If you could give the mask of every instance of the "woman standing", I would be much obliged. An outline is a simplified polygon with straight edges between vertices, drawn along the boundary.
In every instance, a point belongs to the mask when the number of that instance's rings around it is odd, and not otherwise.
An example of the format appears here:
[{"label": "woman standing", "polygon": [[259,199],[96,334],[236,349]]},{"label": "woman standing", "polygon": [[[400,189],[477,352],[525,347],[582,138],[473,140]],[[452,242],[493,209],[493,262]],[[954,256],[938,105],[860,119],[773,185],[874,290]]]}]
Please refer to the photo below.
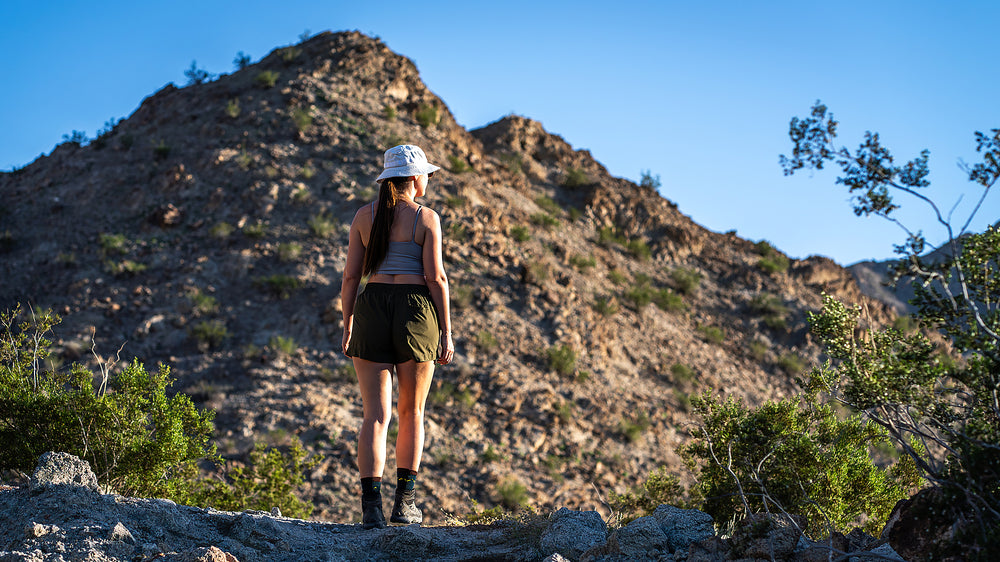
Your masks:
[{"label": "woman standing", "polygon": [[[425,195],[430,177],[440,168],[429,163],[420,147],[402,144],[385,151],[378,200],[359,209],[352,222],[341,295],[344,318],[343,352],[353,358],[363,402],[363,421],[358,444],[358,464],[361,480],[364,529],[385,527],[381,496],[381,477],[385,466],[387,434],[391,415],[392,375],[395,370],[398,387],[397,411],[399,424],[396,442],[397,486],[390,522],[406,524],[422,522],[422,512],[416,507],[414,489],[424,441],[424,408],[433,375],[434,363],[448,364],[454,355],[450,318],[448,280],[443,268],[441,223],[438,214],[417,204],[415,199]],[[370,276],[362,293],[357,292],[364,276]]]}]

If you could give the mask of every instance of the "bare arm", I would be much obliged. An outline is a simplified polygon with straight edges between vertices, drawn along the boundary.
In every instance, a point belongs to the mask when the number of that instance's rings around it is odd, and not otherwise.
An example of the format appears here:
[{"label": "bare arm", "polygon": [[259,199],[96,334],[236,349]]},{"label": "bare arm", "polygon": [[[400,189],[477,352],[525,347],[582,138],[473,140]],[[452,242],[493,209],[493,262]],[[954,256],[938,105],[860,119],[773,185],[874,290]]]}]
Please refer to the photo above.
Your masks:
[{"label": "bare arm", "polygon": [[425,225],[427,229],[423,240],[423,260],[425,280],[437,312],[441,334],[440,338],[438,363],[445,364],[450,362],[454,354],[454,345],[451,331],[449,283],[443,266],[442,233],[440,219],[437,213],[431,212]]},{"label": "bare arm", "polygon": [[341,304],[343,316],[344,333],[342,343],[342,351],[346,354],[353,327],[354,307],[362,275],[365,248],[361,231],[361,211],[359,210],[352,222],[350,230],[348,251],[343,275],[341,293]]}]

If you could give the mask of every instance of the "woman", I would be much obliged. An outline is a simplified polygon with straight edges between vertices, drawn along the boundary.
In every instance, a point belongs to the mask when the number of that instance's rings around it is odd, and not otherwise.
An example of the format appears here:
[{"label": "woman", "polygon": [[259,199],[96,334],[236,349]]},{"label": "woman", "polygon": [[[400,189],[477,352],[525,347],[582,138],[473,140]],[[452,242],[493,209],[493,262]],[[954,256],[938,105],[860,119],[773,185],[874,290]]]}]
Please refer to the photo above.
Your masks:
[{"label": "woman", "polygon": [[[406,524],[422,522],[422,512],[416,507],[414,489],[424,441],[423,413],[436,362],[447,365],[454,355],[449,308],[449,289],[442,258],[442,231],[438,214],[415,203],[415,199],[425,195],[429,178],[440,168],[429,163],[420,147],[404,144],[385,151],[378,201],[359,208],[352,222],[341,295],[344,318],[343,352],[353,358],[363,401],[363,421],[358,444],[358,465],[361,476],[363,523],[365,529],[385,527],[381,496],[381,478],[385,464],[387,432],[391,415],[392,374],[395,370],[399,388],[397,406],[399,424],[396,442],[397,486],[390,522]],[[370,276],[362,293],[358,295],[359,284],[364,276]]]}]

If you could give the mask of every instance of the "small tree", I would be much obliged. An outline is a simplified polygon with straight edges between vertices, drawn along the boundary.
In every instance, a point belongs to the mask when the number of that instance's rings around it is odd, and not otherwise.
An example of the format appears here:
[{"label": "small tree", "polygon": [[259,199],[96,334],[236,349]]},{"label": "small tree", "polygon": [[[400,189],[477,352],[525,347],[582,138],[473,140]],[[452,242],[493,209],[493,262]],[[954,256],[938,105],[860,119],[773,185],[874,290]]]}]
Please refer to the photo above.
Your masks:
[{"label": "small tree", "polygon": [[[968,231],[971,222],[1000,176],[1000,129],[975,133],[976,147],[983,161],[963,169],[983,191],[967,219],[958,229],[921,190],[928,186],[928,150],[901,166],[895,165],[891,152],[880,144],[878,133],[868,132],[856,152],[835,145],[837,123],[824,105],[817,101],[807,119],[792,118],[789,133],[793,146],[792,157],[780,157],[787,176],[802,168],[822,169],[828,162],[840,167],[842,175],[836,179],[854,195],[854,212],[859,216],[877,215],[902,227],[907,241],[895,249],[900,256],[893,273],[893,282],[908,280],[914,284],[918,320],[939,333],[953,347],[950,354],[937,349],[926,337],[860,325],[860,312],[827,298],[821,313],[811,318],[813,330],[826,345],[832,361],[812,375],[810,385],[861,411],[890,434],[898,446],[917,464],[923,476],[941,491],[944,525],[955,525],[957,540],[971,556],[1000,548],[1000,268],[1000,231],[994,226],[979,234]],[[894,194],[906,193],[929,206],[946,234],[942,260],[928,259],[923,253],[929,245],[920,231],[913,232],[896,218]]]}]

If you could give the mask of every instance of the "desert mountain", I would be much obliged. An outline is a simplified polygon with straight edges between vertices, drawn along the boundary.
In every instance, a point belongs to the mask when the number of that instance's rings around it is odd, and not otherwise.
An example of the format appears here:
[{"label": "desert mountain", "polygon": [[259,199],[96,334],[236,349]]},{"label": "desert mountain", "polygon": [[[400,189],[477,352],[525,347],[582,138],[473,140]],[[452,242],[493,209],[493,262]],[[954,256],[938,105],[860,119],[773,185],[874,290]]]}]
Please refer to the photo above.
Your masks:
[{"label": "desert mountain", "polygon": [[[64,362],[116,356],[171,365],[176,389],[217,410],[218,441],[223,454],[237,460],[257,442],[284,446],[294,434],[320,461],[302,494],[319,507],[313,517],[342,522],[359,518],[354,457],[362,406],[349,362],[340,353],[339,290],[349,223],[357,208],[375,196],[382,151],[401,142],[415,143],[445,169],[434,177],[425,203],[440,212],[446,232],[446,266],[452,283],[457,361],[437,371],[428,410],[428,434],[420,481],[427,522],[504,502],[607,511],[604,501],[610,491],[623,492],[659,466],[686,476],[675,450],[692,432],[687,397],[706,390],[756,403],[795,392],[794,374],[821,356],[808,334],[805,312],[818,309],[823,291],[853,303],[864,299],[850,273],[827,258],[791,260],[768,245],[704,229],[653,187],[611,176],[595,158],[529,119],[511,115],[471,132],[458,125],[445,104],[422,83],[415,65],[374,38],[355,33],[324,33],[276,51],[238,72],[181,88],[169,85],[144,100],[134,113],[88,143],[67,142],[16,172],[0,174],[1,308],[21,303],[54,310],[65,319],[56,333]],[[888,307],[867,302],[874,322],[891,320]]]}]

